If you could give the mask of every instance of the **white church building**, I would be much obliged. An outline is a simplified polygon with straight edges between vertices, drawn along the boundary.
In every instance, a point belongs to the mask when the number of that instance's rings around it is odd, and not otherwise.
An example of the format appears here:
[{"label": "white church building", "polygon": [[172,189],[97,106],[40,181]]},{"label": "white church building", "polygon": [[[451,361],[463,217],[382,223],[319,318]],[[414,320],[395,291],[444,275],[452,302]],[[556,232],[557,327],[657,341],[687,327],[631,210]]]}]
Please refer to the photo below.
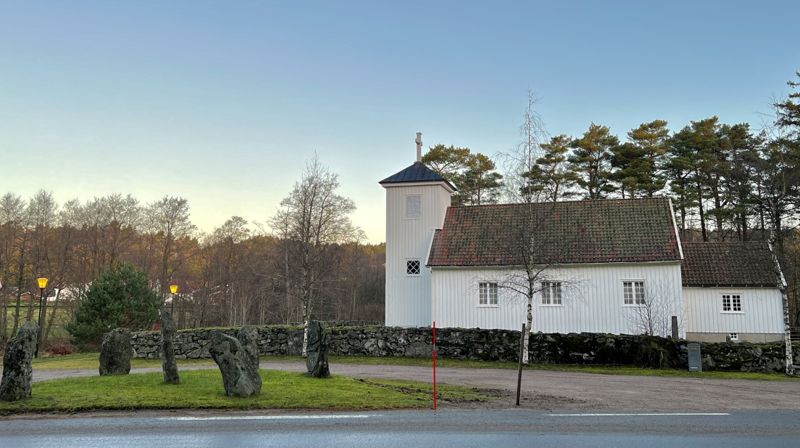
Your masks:
[{"label": "white church building", "polygon": [[666,336],[677,330],[679,337],[703,342],[734,341],[766,342],[784,340],[783,292],[786,285],[767,242],[681,243],[670,199],[664,198],[589,200],[534,204],[499,204],[472,206],[450,206],[456,187],[421,162],[421,140],[417,139],[417,162],[380,182],[386,192],[386,287],[385,320],[386,326],[427,327],[435,321],[438,327],[501,329],[518,330],[526,320],[526,299],[517,286],[523,272],[518,253],[522,241],[534,241],[538,269],[532,331],[548,333],[592,332],[623,334],[651,333]]}]

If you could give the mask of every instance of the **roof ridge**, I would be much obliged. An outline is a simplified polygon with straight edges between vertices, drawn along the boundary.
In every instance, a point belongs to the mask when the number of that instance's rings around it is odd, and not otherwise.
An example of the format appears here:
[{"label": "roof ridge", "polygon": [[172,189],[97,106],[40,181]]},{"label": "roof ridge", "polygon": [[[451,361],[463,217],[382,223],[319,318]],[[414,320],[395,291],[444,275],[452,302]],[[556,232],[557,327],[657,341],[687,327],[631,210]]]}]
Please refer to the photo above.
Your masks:
[{"label": "roof ridge", "polygon": [[451,205],[450,208],[467,208],[490,207],[502,207],[528,205],[551,204],[566,204],[589,203],[618,202],[623,202],[667,200],[668,198],[664,196],[657,196],[659,197],[637,198],[612,198],[590,199],[570,200],[554,201],[556,202],[547,201],[526,203],[524,202],[504,203],[482,204],[469,204]]},{"label": "roof ridge", "polygon": [[760,244],[758,245],[764,244],[768,244],[768,241],[755,241],[749,240],[751,241],[682,241],[682,243],[695,245],[731,245]]}]

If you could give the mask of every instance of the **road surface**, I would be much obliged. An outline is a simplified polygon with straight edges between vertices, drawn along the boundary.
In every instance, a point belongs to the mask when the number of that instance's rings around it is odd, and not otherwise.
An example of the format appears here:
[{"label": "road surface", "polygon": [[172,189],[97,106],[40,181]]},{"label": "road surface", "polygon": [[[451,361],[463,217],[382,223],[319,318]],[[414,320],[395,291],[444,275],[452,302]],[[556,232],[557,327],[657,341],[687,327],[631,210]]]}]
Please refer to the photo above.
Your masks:
[{"label": "road surface", "polygon": [[366,413],[236,414],[177,413],[103,417],[12,419],[0,424],[0,447],[56,447],[60,448],[157,447],[208,447],[239,448],[276,446],[291,447],[327,446],[332,447],[391,447],[456,446],[460,448],[483,447],[642,447],[652,448],[667,447],[782,447],[800,446],[800,411],[748,411],[725,413],[686,414],[632,413],[547,413],[524,409],[509,410],[481,410],[413,411]]}]

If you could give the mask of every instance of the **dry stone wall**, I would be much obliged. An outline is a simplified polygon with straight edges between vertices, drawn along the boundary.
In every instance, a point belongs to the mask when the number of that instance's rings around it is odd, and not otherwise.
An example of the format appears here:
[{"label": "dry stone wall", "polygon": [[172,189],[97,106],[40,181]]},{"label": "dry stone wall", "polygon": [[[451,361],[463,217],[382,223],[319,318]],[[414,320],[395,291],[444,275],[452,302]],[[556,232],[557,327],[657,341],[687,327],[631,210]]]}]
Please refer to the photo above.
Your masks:
[{"label": "dry stone wall", "polygon": [[[686,341],[639,335],[618,335],[589,333],[553,334],[533,333],[531,337],[529,351],[532,362],[607,365],[629,365],[658,368],[687,368]],[[432,337],[430,328],[407,328],[376,326],[335,326],[330,328],[329,355],[375,356],[380,357],[427,357],[431,355]],[[520,331],[472,329],[437,329],[438,356],[448,358],[493,361],[516,361],[518,356]],[[783,344],[707,343],[702,345],[704,369],[761,372],[783,372]],[[258,327],[258,347],[260,355],[300,355],[302,348],[302,327],[283,325]],[[210,358],[211,332],[217,329],[235,338],[238,328],[184,330],[180,331],[175,336],[175,354],[178,359]],[[156,332],[140,332],[132,334],[132,344],[137,358],[160,358],[160,335]],[[795,347],[795,359],[800,361],[800,347]]]}]

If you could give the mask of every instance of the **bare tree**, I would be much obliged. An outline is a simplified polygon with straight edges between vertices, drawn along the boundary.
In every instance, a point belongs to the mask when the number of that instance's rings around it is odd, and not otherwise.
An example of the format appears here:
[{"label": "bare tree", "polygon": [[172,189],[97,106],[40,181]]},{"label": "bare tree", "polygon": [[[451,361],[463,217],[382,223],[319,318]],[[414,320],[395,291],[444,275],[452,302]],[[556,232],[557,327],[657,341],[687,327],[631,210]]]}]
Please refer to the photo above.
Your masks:
[{"label": "bare tree", "polygon": [[[641,334],[664,337],[670,337],[672,332],[672,316],[677,314],[675,304],[680,301],[680,297],[675,297],[670,287],[662,282],[650,282],[641,285],[644,289],[643,294],[638,295],[636,291],[632,291],[631,299],[633,303],[629,309],[629,317],[633,330]],[[679,324],[683,321],[682,316],[677,316]]]},{"label": "bare tree", "polygon": [[[504,157],[507,172],[506,177],[506,199],[519,205],[512,210],[513,216],[506,217],[509,227],[509,236],[505,242],[505,250],[518,268],[505,275],[497,287],[511,291],[524,299],[526,310],[526,330],[523,340],[523,361],[526,365],[529,361],[529,342],[533,324],[533,305],[534,297],[541,292],[543,281],[548,279],[549,272],[559,261],[560,248],[569,243],[563,235],[556,235],[552,232],[539,232],[548,225],[557,204],[546,200],[545,189],[530,188],[529,175],[535,168],[541,153],[541,144],[545,141],[546,133],[542,120],[535,107],[536,101],[532,92],[528,92],[528,100],[520,131],[522,139],[516,150]],[[563,284],[569,283],[565,278]]]},{"label": "bare tree", "polygon": [[336,193],[339,186],[338,176],[330,171],[315,157],[306,167],[301,180],[297,182],[289,195],[281,203],[282,208],[273,218],[271,222],[273,229],[278,231],[286,225],[290,254],[289,261],[298,272],[300,301],[302,305],[304,326],[303,355],[306,356],[308,323],[315,303],[322,296],[323,280],[330,271],[332,265],[331,260],[336,245],[358,240],[363,237],[363,232],[351,222],[349,215],[356,209],[353,201]]},{"label": "bare tree", "polygon": [[166,298],[171,274],[170,268],[174,268],[171,263],[174,253],[177,239],[190,235],[196,229],[190,220],[188,201],[184,198],[167,196],[160,200],[150,204],[147,208],[147,222],[150,232],[158,236],[161,242],[160,249],[161,262],[159,272],[159,286],[162,296]]}]

